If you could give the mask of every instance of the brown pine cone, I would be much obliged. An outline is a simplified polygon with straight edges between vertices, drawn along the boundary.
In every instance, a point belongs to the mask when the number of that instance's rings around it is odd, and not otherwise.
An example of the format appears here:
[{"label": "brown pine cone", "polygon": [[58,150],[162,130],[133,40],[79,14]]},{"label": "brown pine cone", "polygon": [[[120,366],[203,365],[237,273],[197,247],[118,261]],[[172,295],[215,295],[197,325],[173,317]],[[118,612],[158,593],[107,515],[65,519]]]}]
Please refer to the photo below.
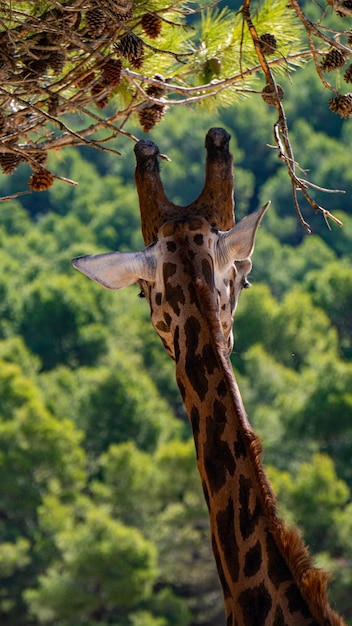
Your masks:
[{"label": "brown pine cone", "polygon": [[328,105],[332,112],[340,115],[341,118],[346,119],[350,117],[352,113],[352,93],[349,93],[345,95],[339,95],[336,97],[328,100]]},{"label": "brown pine cone", "polygon": [[116,60],[114,59],[108,59],[101,68],[103,81],[108,85],[112,87],[114,86],[118,86],[121,82],[122,63],[120,59]]},{"label": "brown pine cone", "polygon": [[138,112],[138,116],[140,124],[142,128],[143,132],[147,133],[164,117],[166,107],[162,105],[154,104],[154,105],[146,107],[142,109]]},{"label": "brown pine cone", "polygon": [[66,60],[66,56],[64,52],[57,51],[50,54],[47,61],[49,66],[54,72],[54,74],[60,74],[64,68],[65,66]]},{"label": "brown pine cone", "polygon": [[50,188],[53,184],[54,178],[50,171],[45,169],[41,169],[34,172],[30,178],[28,184],[30,188],[34,191],[44,191]]},{"label": "brown pine cone", "polygon": [[108,102],[109,98],[107,94],[102,92],[108,88],[106,84],[103,80],[99,80],[95,85],[93,85],[90,91],[93,98],[94,98],[94,102],[96,106],[101,109],[105,108]]},{"label": "brown pine cone", "polygon": [[78,88],[83,89],[88,85],[94,81],[95,76],[93,72],[91,72],[91,73],[77,80],[76,85]]},{"label": "brown pine cone", "polygon": [[135,69],[139,69],[142,67],[144,59],[144,48],[142,48],[138,57],[134,58],[130,60],[131,66],[135,68]]},{"label": "brown pine cone", "polygon": [[114,46],[114,47],[123,57],[128,59],[132,64],[136,64],[141,59],[143,59],[144,52],[143,47],[143,43],[141,39],[133,33],[125,33],[121,38]]},{"label": "brown pine cone", "polygon": [[52,94],[49,98],[47,102],[48,111],[49,115],[56,116],[58,112],[59,99],[59,95],[57,94]]},{"label": "brown pine cone", "polygon": [[2,169],[5,174],[10,175],[14,172],[22,160],[20,156],[16,154],[12,153],[0,153],[0,165]]},{"label": "brown pine cone", "polygon": [[115,0],[109,7],[119,21],[127,21],[132,18],[133,12],[133,0]]},{"label": "brown pine cone", "polygon": [[[164,88],[163,87],[151,84],[145,89],[145,92],[151,97],[156,98],[160,98],[165,92]],[[161,83],[165,82],[165,78],[160,74],[153,75],[153,79],[160,81]]]},{"label": "brown pine cone", "polygon": [[[352,0],[344,0],[342,3],[343,7],[344,7],[347,9],[348,9],[352,10]],[[347,15],[343,11],[337,10],[336,9],[337,14],[341,17],[346,17]]]},{"label": "brown pine cone", "polygon": [[26,78],[29,77],[34,77],[32,78],[43,76],[48,68],[48,63],[47,59],[24,59],[25,68],[22,75]]},{"label": "brown pine cone", "polygon": [[350,64],[348,68],[345,71],[344,75],[344,79],[346,83],[352,83],[352,64]]},{"label": "brown pine cone", "polygon": [[[267,84],[263,89],[261,93],[261,95],[265,103],[269,105],[275,106],[277,101],[277,98],[275,90],[273,85]],[[283,99],[284,95],[284,91],[280,84],[276,84],[277,93],[280,101]]]},{"label": "brown pine cone", "polygon": [[261,49],[264,55],[269,55],[274,53],[277,47],[277,42],[275,36],[269,33],[264,33],[266,34],[261,35],[259,39],[260,39],[260,43]]},{"label": "brown pine cone", "polygon": [[9,70],[10,69],[5,59],[0,59],[0,80],[4,80],[8,77],[9,71]]},{"label": "brown pine cone", "polygon": [[160,34],[162,26],[162,21],[158,15],[151,13],[145,13],[142,18],[141,24],[144,31],[150,38],[157,38]]},{"label": "brown pine cone", "polygon": [[91,37],[95,38],[100,36],[104,31],[106,24],[106,17],[104,11],[98,7],[91,8],[86,11],[86,21],[88,33]]},{"label": "brown pine cone", "polygon": [[341,67],[345,64],[346,59],[344,54],[339,50],[334,48],[327,53],[321,65],[321,69],[328,72],[332,71]]},{"label": "brown pine cone", "polygon": [[35,170],[39,170],[43,169],[39,166],[45,166],[47,162],[48,154],[46,150],[40,149],[34,152],[28,154],[33,159],[28,161],[30,166]]},{"label": "brown pine cone", "polygon": [[5,114],[0,110],[0,133],[1,133],[5,130],[7,123],[7,118]]}]

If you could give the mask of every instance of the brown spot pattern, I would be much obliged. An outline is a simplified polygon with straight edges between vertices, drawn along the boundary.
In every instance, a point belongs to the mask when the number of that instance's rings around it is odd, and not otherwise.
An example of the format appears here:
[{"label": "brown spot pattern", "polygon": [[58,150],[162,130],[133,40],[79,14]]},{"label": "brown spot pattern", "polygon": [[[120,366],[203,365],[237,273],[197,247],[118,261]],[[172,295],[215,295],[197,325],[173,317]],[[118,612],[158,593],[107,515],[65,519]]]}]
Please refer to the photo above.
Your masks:
[{"label": "brown spot pattern", "polygon": [[229,572],[234,583],[238,582],[240,569],[239,560],[239,549],[237,543],[233,540],[234,532],[234,523],[235,515],[233,499],[230,496],[225,510],[219,511],[216,517],[217,518],[218,534],[222,552],[226,561]]},{"label": "brown spot pattern", "polygon": [[254,576],[259,570],[261,566],[262,560],[262,551],[261,546],[258,540],[255,545],[248,550],[245,556],[244,571],[245,576],[248,577]]},{"label": "brown spot pattern", "polygon": [[226,407],[220,400],[216,399],[213,406],[213,414],[206,417],[206,439],[204,445],[204,460],[205,468],[209,481],[209,485],[213,494],[218,492],[225,484],[229,475],[233,476],[236,468],[235,460],[227,442],[222,439],[223,432],[226,425]]},{"label": "brown spot pattern", "polygon": [[268,533],[266,540],[266,548],[268,556],[268,574],[276,589],[278,589],[281,583],[290,579],[291,575],[286,563],[278,549],[276,544],[272,535]]},{"label": "brown spot pattern", "polygon": [[180,347],[179,338],[180,340],[179,334],[180,334],[179,330],[179,326],[176,326],[174,333],[174,349],[175,359],[176,363],[178,363],[180,356]]},{"label": "brown spot pattern", "polygon": [[225,599],[232,596],[231,595],[230,589],[222,566],[221,559],[217,544],[213,535],[212,537],[212,548],[216,563],[219,577],[224,596]]},{"label": "brown spot pattern", "polygon": [[284,618],[284,615],[282,610],[281,607],[278,606],[276,609],[275,614],[273,625],[274,626],[287,626],[287,624]]},{"label": "brown spot pattern", "polygon": [[177,246],[175,242],[171,241],[167,241],[166,245],[169,252],[175,252],[177,248]]},{"label": "brown spot pattern", "polygon": [[241,593],[239,597],[239,603],[242,609],[243,617],[243,621],[246,626],[266,626],[266,620],[272,605],[272,600],[269,592],[263,582],[260,585],[246,590]]},{"label": "brown spot pattern", "polygon": [[217,388],[217,393],[219,397],[224,397],[226,396],[228,391],[227,388],[226,383],[222,380],[221,380],[218,385]]},{"label": "brown spot pattern", "polygon": [[250,492],[253,488],[251,479],[248,479],[242,474],[239,481],[240,490],[239,488],[239,502],[240,510],[239,514],[240,526],[240,530],[242,537],[246,540],[252,535],[259,520],[259,518],[262,513],[262,506],[258,496],[255,499],[255,504],[253,512],[250,511]]},{"label": "brown spot pattern", "polygon": [[160,321],[155,324],[156,331],[157,330],[161,332],[168,332],[169,330],[168,326],[166,325],[164,321]]},{"label": "brown spot pattern", "polygon": [[242,456],[244,458],[246,458],[247,454],[246,448],[244,442],[242,435],[241,435],[239,431],[237,434],[237,438],[234,444],[235,457],[238,459]]},{"label": "brown spot pattern", "polygon": [[165,299],[172,308],[175,314],[178,316],[180,315],[180,305],[185,305],[185,296],[182,288],[180,285],[172,286],[169,281],[169,280],[175,273],[177,269],[176,265],[172,263],[165,263],[163,266],[163,278],[165,289]]},{"label": "brown spot pattern", "polygon": [[291,583],[286,591],[286,595],[288,602],[288,607],[291,613],[298,612],[302,615],[306,617],[310,617],[310,613],[305,602],[303,600],[299,590],[294,583]]},{"label": "brown spot pattern", "polygon": [[194,243],[199,246],[202,246],[204,242],[204,239],[203,234],[199,233],[194,236]]},{"label": "brown spot pattern", "polygon": [[203,277],[208,285],[212,288],[214,284],[214,280],[213,267],[211,263],[208,259],[203,259],[201,264]]}]

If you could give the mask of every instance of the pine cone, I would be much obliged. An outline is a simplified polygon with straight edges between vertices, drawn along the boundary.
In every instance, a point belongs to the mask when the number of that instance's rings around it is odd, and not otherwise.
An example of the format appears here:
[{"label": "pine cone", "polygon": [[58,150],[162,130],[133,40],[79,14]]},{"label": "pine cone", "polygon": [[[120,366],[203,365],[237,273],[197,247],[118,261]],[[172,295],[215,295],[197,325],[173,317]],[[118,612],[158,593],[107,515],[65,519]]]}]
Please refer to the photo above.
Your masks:
[{"label": "pine cone", "polygon": [[45,74],[48,68],[48,64],[47,59],[25,59],[24,62],[25,66],[24,75],[25,78],[35,77],[39,77]]},{"label": "pine cone", "polygon": [[86,21],[88,33],[91,37],[95,38],[100,36],[104,31],[106,24],[106,17],[104,11],[98,7],[91,8],[86,11]]},{"label": "pine cone", "polygon": [[209,71],[213,74],[218,75],[221,73],[222,66],[221,64],[221,60],[217,57],[213,57],[207,60],[207,67]]},{"label": "pine cone", "polygon": [[94,102],[96,106],[101,109],[105,108],[108,102],[109,98],[107,94],[102,92],[106,91],[107,87],[106,83],[102,80],[101,80],[91,87],[91,94],[94,99]]},{"label": "pine cone", "polygon": [[346,83],[352,83],[352,64],[350,64],[348,68],[346,70],[344,74],[344,79]]},{"label": "pine cone", "polygon": [[[343,7],[344,7],[351,10],[352,8],[352,0],[344,0],[342,3]],[[347,17],[346,13],[342,12],[344,11],[336,10],[337,14],[341,17]]]},{"label": "pine cone", "polygon": [[54,74],[60,74],[64,68],[65,66],[66,60],[66,56],[64,52],[61,52],[57,51],[59,52],[54,52],[49,55],[48,60],[48,64],[50,68],[54,71]]},{"label": "pine cone", "polygon": [[7,123],[7,119],[5,114],[0,110],[0,133],[1,133],[5,130]]},{"label": "pine cone", "polygon": [[0,59],[0,80],[4,80],[8,77],[9,71],[9,67],[5,60],[4,59]]},{"label": "pine cone", "polygon": [[151,13],[147,13],[143,15],[141,23],[143,29],[147,35],[151,38],[157,38],[161,31],[162,25],[162,21],[158,15]]},{"label": "pine cone", "polygon": [[114,44],[114,48],[125,58],[127,58],[134,65],[139,59],[143,58],[144,52],[143,47],[143,43],[141,39],[133,33],[126,33],[121,37],[120,41]]},{"label": "pine cone", "polygon": [[109,7],[119,21],[127,21],[132,18],[133,12],[133,0],[115,0],[112,6]]},{"label": "pine cone", "polygon": [[139,56],[130,60],[131,66],[136,69],[140,69],[142,67],[144,59],[144,48],[142,48],[140,53]]},{"label": "pine cone", "polygon": [[261,49],[264,55],[269,55],[274,53],[277,47],[277,42],[275,36],[269,33],[264,33],[266,34],[261,35],[259,39],[260,39],[260,43]]},{"label": "pine cone", "polygon": [[[275,106],[277,102],[277,98],[276,93],[274,87],[274,85],[268,84],[262,89],[261,95],[265,103],[269,105]],[[284,95],[284,91],[280,84],[276,84],[277,93],[280,101],[283,99]]]},{"label": "pine cone", "polygon": [[114,86],[118,86],[121,82],[122,63],[121,60],[110,59],[106,61],[102,67],[102,78],[104,82],[108,85],[112,87]]},{"label": "pine cone", "polygon": [[94,81],[95,76],[93,72],[92,72],[86,76],[83,77],[78,79],[76,83],[76,86],[80,89],[84,89],[88,85]]},{"label": "pine cone", "polygon": [[58,45],[64,42],[67,37],[67,35],[66,31],[62,30],[54,30],[46,33],[47,39],[49,44],[56,45]]},{"label": "pine cone", "polygon": [[341,118],[346,119],[350,117],[352,113],[352,93],[349,93],[345,95],[339,95],[336,97],[328,100],[328,105],[332,112],[340,115]]},{"label": "pine cone", "polygon": [[140,124],[142,128],[143,132],[147,133],[164,117],[166,107],[163,105],[154,104],[154,105],[146,107],[142,109],[138,112],[138,116]]},{"label": "pine cone", "polygon": [[[150,97],[157,98],[161,97],[165,92],[164,88],[156,85],[155,85],[150,84],[145,90],[145,91]],[[165,82],[165,78],[160,74],[153,75],[153,79],[157,80],[161,82]]]},{"label": "pine cone", "polygon": [[30,188],[34,191],[44,191],[50,188],[53,184],[54,178],[50,171],[43,169],[41,169],[34,172],[30,178],[28,184]]},{"label": "pine cone", "polygon": [[39,170],[43,169],[39,166],[45,166],[47,162],[47,160],[48,154],[46,150],[39,149],[39,150],[32,153],[29,153],[29,156],[31,156],[32,160],[28,161],[30,166],[35,170]]},{"label": "pine cone", "polygon": [[49,98],[47,102],[48,110],[49,115],[56,116],[58,111],[59,98],[58,94],[52,94]]},{"label": "pine cone", "polygon": [[10,175],[14,172],[22,160],[20,156],[16,154],[10,153],[0,153],[0,165],[2,169],[5,174]]},{"label": "pine cone", "polygon": [[321,69],[328,72],[332,71],[344,65],[346,60],[344,55],[339,49],[333,48],[325,57],[321,65]]}]

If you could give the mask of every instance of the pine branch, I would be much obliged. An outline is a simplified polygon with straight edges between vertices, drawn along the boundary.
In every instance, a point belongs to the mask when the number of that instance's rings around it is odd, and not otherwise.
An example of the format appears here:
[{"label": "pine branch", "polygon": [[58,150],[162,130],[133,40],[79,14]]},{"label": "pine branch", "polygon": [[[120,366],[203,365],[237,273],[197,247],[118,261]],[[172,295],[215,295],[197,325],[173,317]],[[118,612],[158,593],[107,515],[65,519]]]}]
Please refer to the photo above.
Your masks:
[{"label": "pine branch", "polygon": [[[331,110],[344,118],[352,116],[352,94],[343,94],[324,76],[351,55],[352,31],[334,31],[323,23],[327,13],[324,8],[318,25],[309,20],[297,0],[289,0],[290,11],[283,0],[263,0],[254,11],[252,0],[245,0],[239,13],[226,9],[220,11],[215,8],[216,0],[193,5],[182,0],[150,0],[147,7],[142,0],[103,0],[99,3],[88,0],[28,2],[0,4],[0,81],[0,167],[10,175],[22,161],[29,163],[34,173],[31,178],[34,190],[43,190],[57,178],[46,169],[47,152],[68,146],[85,145],[119,154],[108,145],[117,135],[136,142],[138,138],[122,129],[129,119],[135,115],[146,133],[161,121],[169,109],[175,106],[232,106],[245,94],[261,94],[266,102],[276,107],[278,118],[274,126],[274,135],[279,158],[284,161],[291,178],[296,210],[302,224],[309,229],[300,211],[296,191],[300,190],[314,209],[327,214],[308,194],[307,188],[314,189],[314,184],[297,177],[280,86],[276,80],[276,74],[313,58],[318,76],[335,97],[328,102]],[[329,0],[330,10],[341,16],[350,15],[349,1]],[[62,119],[68,114],[81,114],[86,125],[78,131]],[[197,14],[201,17],[200,29],[187,24],[187,16]],[[262,75],[265,79],[265,88],[258,91],[257,82]],[[102,130],[107,131],[103,139],[96,134]],[[346,72],[346,82],[350,82],[352,72]]]}]

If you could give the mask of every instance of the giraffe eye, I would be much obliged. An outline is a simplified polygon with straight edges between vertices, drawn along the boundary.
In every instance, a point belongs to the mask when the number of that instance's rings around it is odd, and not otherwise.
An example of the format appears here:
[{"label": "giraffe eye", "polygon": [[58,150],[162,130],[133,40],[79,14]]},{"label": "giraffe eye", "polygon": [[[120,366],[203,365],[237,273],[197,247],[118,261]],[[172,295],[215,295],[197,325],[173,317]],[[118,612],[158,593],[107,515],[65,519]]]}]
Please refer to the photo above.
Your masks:
[{"label": "giraffe eye", "polygon": [[243,277],[241,282],[242,288],[246,289],[251,287],[252,286],[251,284],[246,277]]},{"label": "giraffe eye", "polygon": [[139,298],[145,298],[145,294],[143,290],[141,290],[138,295]]}]

